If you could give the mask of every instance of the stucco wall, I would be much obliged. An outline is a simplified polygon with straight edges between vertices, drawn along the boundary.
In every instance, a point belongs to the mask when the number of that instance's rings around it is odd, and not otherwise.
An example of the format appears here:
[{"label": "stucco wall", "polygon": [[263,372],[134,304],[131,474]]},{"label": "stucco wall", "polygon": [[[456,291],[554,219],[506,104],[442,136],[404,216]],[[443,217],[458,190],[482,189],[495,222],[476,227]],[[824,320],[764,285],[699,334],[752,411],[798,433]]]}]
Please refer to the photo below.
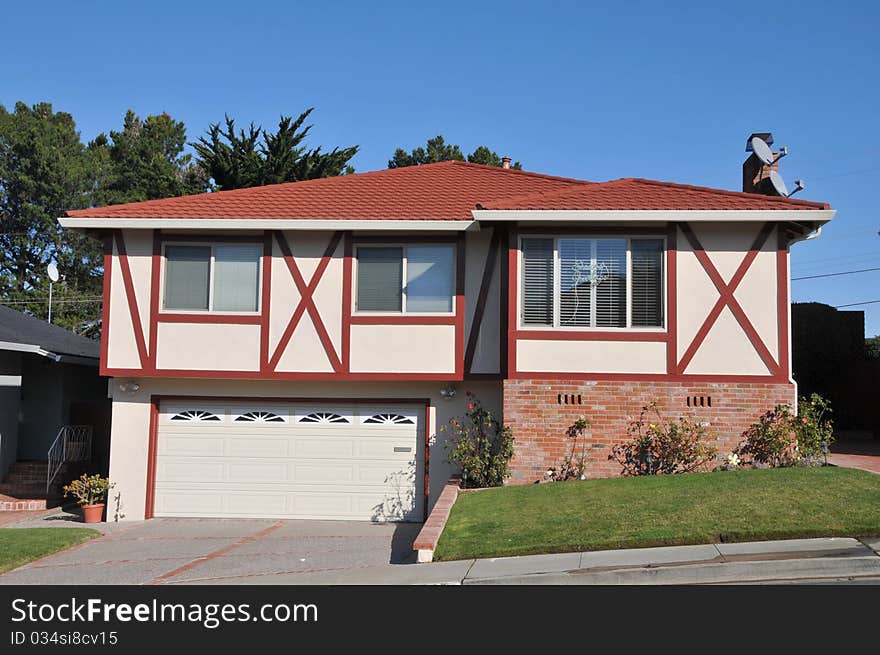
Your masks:
[{"label": "stucco wall", "polygon": [[[445,400],[440,394],[443,382],[396,382],[379,384],[358,382],[301,382],[159,379],[118,378],[111,383],[113,401],[110,478],[116,485],[108,504],[110,521],[118,513],[120,520],[136,520],[144,518],[151,396],[211,396],[297,399],[302,398],[375,398],[378,406],[384,398],[423,400],[429,397],[432,409],[429,430],[437,438],[430,452],[430,494],[429,505],[433,505],[453,470],[446,457],[445,434],[437,429],[454,417],[463,415],[466,407],[466,390],[472,390],[487,407],[500,414],[501,404],[501,383],[479,382],[456,385],[457,393],[453,400]],[[119,383],[135,380],[141,387],[134,395],[126,394],[119,389]]]}]

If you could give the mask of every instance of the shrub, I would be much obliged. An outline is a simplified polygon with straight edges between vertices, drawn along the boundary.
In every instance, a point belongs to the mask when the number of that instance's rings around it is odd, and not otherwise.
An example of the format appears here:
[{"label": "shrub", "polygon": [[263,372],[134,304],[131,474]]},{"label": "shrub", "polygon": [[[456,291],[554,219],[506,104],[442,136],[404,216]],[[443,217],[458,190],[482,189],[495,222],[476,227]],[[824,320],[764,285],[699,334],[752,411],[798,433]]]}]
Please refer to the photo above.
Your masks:
[{"label": "shrub", "polygon": [[84,506],[102,503],[105,501],[108,491],[113,486],[108,479],[97,474],[90,476],[84,473],[81,477],[72,481],[67,485],[63,487],[64,497],[73,496],[79,505]]},{"label": "shrub", "polygon": [[500,486],[509,475],[509,463],[513,453],[513,434],[509,427],[503,426],[480,402],[471,392],[467,392],[468,403],[465,417],[451,419],[447,425],[441,427],[441,431],[451,433],[451,437],[446,444],[449,454],[449,461],[459,467],[462,472],[464,488]]},{"label": "shrub", "polygon": [[566,430],[566,436],[570,442],[569,451],[558,466],[548,469],[546,476],[553,481],[582,480],[586,478],[585,472],[586,468],[587,454],[586,434],[591,424],[590,420],[582,416]]},{"label": "shrub", "polygon": [[797,461],[798,447],[797,440],[793,427],[793,418],[790,405],[780,404],[765,413],[742,434],[743,440],[734,452],[738,455],[748,457],[752,462],[777,467],[794,465]]},{"label": "shrub", "polygon": [[[685,473],[696,470],[716,457],[717,449],[704,441],[713,437],[712,433],[697,421],[686,417],[680,417],[674,420],[663,417],[660,413],[656,401],[642,408],[638,419],[630,422],[627,432],[632,440],[615,446],[609,458],[617,461],[623,468],[622,475],[627,476]],[[655,421],[648,421],[649,415]]]},{"label": "shrub", "polygon": [[823,456],[823,441],[827,448],[833,441],[833,423],[829,416],[832,412],[829,401],[817,393],[813,393],[809,398],[801,397],[798,404],[798,414],[793,423],[798,445],[798,454],[803,458],[816,459]]}]

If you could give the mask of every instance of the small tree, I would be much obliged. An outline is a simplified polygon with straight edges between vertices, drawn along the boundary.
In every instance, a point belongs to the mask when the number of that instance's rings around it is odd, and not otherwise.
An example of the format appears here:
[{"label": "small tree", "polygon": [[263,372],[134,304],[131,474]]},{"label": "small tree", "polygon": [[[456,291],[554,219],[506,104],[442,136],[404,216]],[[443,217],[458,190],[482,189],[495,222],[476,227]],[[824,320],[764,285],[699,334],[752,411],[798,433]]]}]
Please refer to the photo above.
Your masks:
[{"label": "small tree", "polygon": [[804,458],[820,458],[823,454],[823,442],[826,448],[833,442],[833,423],[829,416],[832,412],[829,401],[817,393],[813,393],[809,398],[801,397],[798,404],[798,415],[794,420],[793,424],[798,444],[798,454]]},{"label": "small tree", "polygon": [[448,424],[441,427],[441,431],[452,433],[446,444],[449,455],[449,461],[459,467],[462,472],[464,488],[500,486],[509,475],[509,463],[513,453],[513,434],[509,427],[504,426],[481,403],[471,392],[467,392],[467,410],[464,417],[451,419]]},{"label": "small tree", "polygon": [[586,479],[587,446],[586,435],[591,423],[585,416],[575,421],[566,431],[566,436],[569,441],[569,451],[557,467],[551,467],[547,472],[547,476],[554,481],[581,480]]}]

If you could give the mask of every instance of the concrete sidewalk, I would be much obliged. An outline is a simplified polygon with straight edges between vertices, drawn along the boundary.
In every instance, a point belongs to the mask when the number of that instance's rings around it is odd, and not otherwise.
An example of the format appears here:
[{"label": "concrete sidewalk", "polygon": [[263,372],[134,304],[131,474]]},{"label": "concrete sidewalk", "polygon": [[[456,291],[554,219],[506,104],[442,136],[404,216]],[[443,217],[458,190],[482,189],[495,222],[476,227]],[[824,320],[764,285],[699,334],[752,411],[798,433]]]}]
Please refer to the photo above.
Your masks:
[{"label": "concrete sidewalk", "polygon": [[[415,565],[353,568],[343,571],[320,571],[250,577],[247,584],[354,584],[375,585],[436,584],[441,585],[502,584],[542,584],[565,585],[620,584],[842,583],[880,583],[880,539],[863,541],[847,538],[822,538],[816,539],[720,544],[572,553],[458,561]],[[201,580],[198,584],[228,584],[231,580],[216,579],[211,581]]]}]

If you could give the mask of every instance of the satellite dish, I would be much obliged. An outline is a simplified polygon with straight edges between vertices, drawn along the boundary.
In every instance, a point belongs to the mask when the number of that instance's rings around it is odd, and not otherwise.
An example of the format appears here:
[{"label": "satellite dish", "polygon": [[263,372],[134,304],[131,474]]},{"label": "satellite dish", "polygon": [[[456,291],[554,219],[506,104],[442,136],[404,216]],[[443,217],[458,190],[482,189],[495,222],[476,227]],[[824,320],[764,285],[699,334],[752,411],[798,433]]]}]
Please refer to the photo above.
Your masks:
[{"label": "satellite dish", "polygon": [[777,171],[774,170],[769,172],[769,178],[774,189],[780,196],[787,197],[790,195],[784,182],[782,178]]},{"label": "satellite dish", "polygon": [[751,140],[752,151],[764,165],[772,165],[775,160],[772,151],[765,141],[758,137],[753,137]]},{"label": "satellite dish", "polygon": [[57,267],[55,263],[50,262],[47,267],[47,272],[51,282],[56,283],[59,279],[59,272]]}]

